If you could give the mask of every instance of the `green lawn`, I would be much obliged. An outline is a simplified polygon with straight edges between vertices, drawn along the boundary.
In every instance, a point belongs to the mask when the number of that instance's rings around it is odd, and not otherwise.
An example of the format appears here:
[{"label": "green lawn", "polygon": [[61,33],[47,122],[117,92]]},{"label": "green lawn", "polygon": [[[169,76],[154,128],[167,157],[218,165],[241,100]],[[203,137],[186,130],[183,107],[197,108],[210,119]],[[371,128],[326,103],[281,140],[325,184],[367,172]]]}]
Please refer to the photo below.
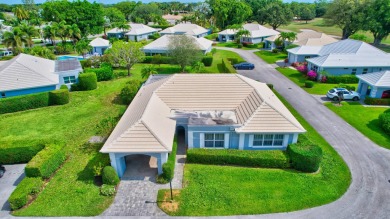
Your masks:
[{"label": "green lawn", "polygon": [[[330,89],[338,86],[338,84],[331,84],[314,82],[314,86],[311,88],[307,88],[303,85],[307,79],[305,78],[303,74],[296,70],[295,69],[279,67],[275,69],[277,70],[281,73],[287,77],[293,82],[299,86],[307,92],[311,94],[321,95],[325,95]],[[350,86],[355,86],[355,88],[357,88],[357,84],[347,84]]]},{"label": "green lawn", "polygon": [[[339,27],[326,25],[323,18],[315,18],[314,20],[310,21],[306,24],[305,21],[295,21],[286,26],[280,26],[278,29],[294,31],[295,32],[300,32],[301,29],[311,29],[319,32],[323,32],[330,35],[340,36],[342,35],[342,31]],[[370,32],[360,31],[359,30],[358,34],[362,34],[366,36],[367,36],[367,38],[368,42],[372,43],[374,39],[373,35]],[[387,37],[389,38],[383,40],[382,43],[385,44],[390,44],[390,37]]]},{"label": "green lawn", "polygon": [[282,53],[282,52],[275,53],[268,51],[259,51],[254,53],[260,58],[263,59],[266,63],[270,64],[274,64],[277,61],[286,59],[288,57],[286,53]]},{"label": "green lawn", "polygon": [[222,58],[237,58],[238,60],[238,62],[244,62],[245,60],[235,52],[223,50],[218,50],[217,48],[217,52],[214,54],[213,59],[212,65],[210,67],[206,67],[205,69],[207,73],[224,73],[224,71],[222,67]]},{"label": "green lawn", "polygon": [[[255,214],[282,212],[292,211],[309,208],[329,203],[336,200],[344,194],[350,184],[351,178],[348,168],[342,159],[337,153],[283,98],[282,100],[307,131],[306,136],[321,147],[324,154],[320,172],[315,174],[311,174],[303,173],[292,170],[265,169],[263,168],[251,168],[228,166],[221,166],[190,164],[185,164],[184,179],[185,187],[176,195],[174,203],[178,203],[178,208],[167,212],[172,215],[201,216]],[[167,190],[159,190],[158,203],[160,207],[167,205],[163,201]]]},{"label": "green lawn", "polygon": [[364,135],[377,144],[385,148],[390,149],[390,136],[383,131],[380,126],[378,118],[380,114],[389,109],[390,108],[384,107],[363,107],[360,103],[354,102],[342,102],[342,106],[336,105],[332,103],[325,103],[326,106],[337,114],[352,126],[358,130]]},{"label": "green lawn", "polygon": [[108,156],[98,152],[102,145],[89,145],[85,144],[91,136],[96,135],[98,131],[97,126],[104,118],[117,116],[125,110],[125,105],[117,104],[116,97],[129,78],[123,78],[107,82],[98,82],[98,89],[91,91],[71,92],[71,99],[69,104],[61,106],[54,106],[20,112],[9,114],[0,115],[0,140],[9,144],[17,144],[26,140],[62,141],[67,143],[64,149],[69,152],[69,158],[58,172],[57,172],[37,199],[27,207],[13,213],[19,216],[85,216],[98,215],[104,211],[111,203],[114,198],[99,195],[99,188],[93,184],[93,166],[98,162],[108,164]]}]

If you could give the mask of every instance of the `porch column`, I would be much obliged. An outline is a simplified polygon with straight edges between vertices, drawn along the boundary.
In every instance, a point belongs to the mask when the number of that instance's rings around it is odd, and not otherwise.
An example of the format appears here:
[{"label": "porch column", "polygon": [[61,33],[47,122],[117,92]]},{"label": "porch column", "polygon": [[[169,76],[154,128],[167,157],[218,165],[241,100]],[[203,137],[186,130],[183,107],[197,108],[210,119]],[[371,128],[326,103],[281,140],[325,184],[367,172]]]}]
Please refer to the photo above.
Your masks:
[{"label": "porch column", "polygon": [[240,133],[239,136],[239,150],[243,150],[244,149],[244,145],[245,135],[244,133]]},{"label": "porch column", "polygon": [[120,178],[122,177],[124,173],[126,168],[126,164],[124,156],[117,158],[115,153],[109,153],[110,160],[111,162],[111,166],[115,169],[117,173]]}]

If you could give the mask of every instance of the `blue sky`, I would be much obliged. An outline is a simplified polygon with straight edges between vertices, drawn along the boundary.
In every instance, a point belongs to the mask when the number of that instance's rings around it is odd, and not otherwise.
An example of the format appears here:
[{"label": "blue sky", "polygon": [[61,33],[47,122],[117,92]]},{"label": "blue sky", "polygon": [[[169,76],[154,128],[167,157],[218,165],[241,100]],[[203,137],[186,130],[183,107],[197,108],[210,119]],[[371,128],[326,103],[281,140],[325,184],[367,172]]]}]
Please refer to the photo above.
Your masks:
[{"label": "blue sky", "polygon": [[[143,2],[153,2],[151,1],[158,2],[168,2],[172,1],[187,2],[200,2],[205,0],[140,0]],[[0,3],[7,4],[20,4],[23,2],[20,0],[0,0]],[[124,0],[96,0],[96,2],[101,3],[110,4],[119,2]],[[314,0],[294,0],[297,2],[314,2]],[[35,3],[42,3],[46,1],[47,0],[35,0]],[[286,2],[290,2],[292,0],[283,0]],[[94,1],[92,0],[88,0],[92,2]],[[137,1],[139,0],[134,0]]]}]

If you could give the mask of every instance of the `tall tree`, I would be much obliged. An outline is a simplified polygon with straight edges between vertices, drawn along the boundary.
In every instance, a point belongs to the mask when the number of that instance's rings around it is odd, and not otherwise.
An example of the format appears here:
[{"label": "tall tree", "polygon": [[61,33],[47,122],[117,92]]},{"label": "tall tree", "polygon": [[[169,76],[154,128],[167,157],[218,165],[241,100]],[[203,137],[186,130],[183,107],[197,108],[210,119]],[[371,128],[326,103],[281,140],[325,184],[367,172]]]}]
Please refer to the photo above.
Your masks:
[{"label": "tall tree", "polygon": [[329,6],[325,15],[325,21],[330,25],[336,25],[342,29],[342,39],[347,39],[351,35],[362,29],[364,17],[363,9],[366,7],[363,3],[363,0],[334,0]]},{"label": "tall tree", "polygon": [[308,20],[311,20],[315,18],[315,9],[310,7],[307,5],[305,6],[300,9],[299,18],[302,20],[306,21],[307,24]]},{"label": "tall tree", "polygon": [[54,47],[55,45],[55,39],[57,35],[57,27],[56,22],[53,22],[51,26],[48,26],[44,27],[43,32],[43,38],[46,39],[50,40]]},{"label": "tall tree", "polygon": [[85,57],[85,56],[88,52],[92,50],[92,47],[90,46],[88,41],[84,40],[81,40],[76,43],[75,48],[78,53],[82,54],[83,57]]},{"label": "tall tree", "polygon": [[145,55],[141,48],[144,46],[140,43],[131,41],[128,42],[120,41],[121,40],[114,42],[111,49],[109,49],[109,56],[110,54],[112,64],[115,65],[119,64],[121,66],[126,67],[126,68],[128,72],[128,76],[130,76],[130,70],[134,64],[135,64],[143,60]]},{"label": "tall tree", "polygon": [[315,4],[315,9],[316,17],[321,17],[326,14],[327,8],[329,4],[328,0],[317,0],[313,3]]},{"label": "tall tree", "polygon": [[62,44],[65,44],[68,37],[70,37],[70,35],[69,31],[70,25],[67,25],[65,21],[61,21],[61,22],[53,24],[55,27],[57,31],[56,34],[56,36],[61,38]]},{"label": "tall tree", "polygon": [[71,25],[69,25],[68,28],[69,38],[71,38],[73,42],[73,44],[74,44],[81,39],[81,32],[77,25],[75,24]]},{"label": "tall tree", "polygon": [[26,11],[23,7],[17,6],[19,7],[15,7],[13,10],[14,15],[15,15],[19,22],[21,21],[29,18],[29,14],[27,10]]},{"label": "tall tree", "polygon": [[262,25],[266,24],[267,9],[266,9],[268,5],[275,2],[279,2],[282,3],[282,0],[246,0],[247,4],[251,7],[253,12],[251,17],[249,18],[250,20],[258,22],[261,26]]},{"label": "tall tree", "polygon": [[32,47],[33,43],[33,42],[32,38],[38,36],[39,34],[38,29],[37,29],[33,26],[31,26],[26,23],[22,23],[19,27],[20,27],[20,30],[24,33],[26,40],[27,43],[30,48]]},{"label": "tall tree", "polygon": [[139,2],[137,3],[133,1],[122,1],[124,2],[120,2],[114,5],[114,7],[118,9],[118,10],[122,12],[122,13],[129,22],[131,20],[131,16],[134,11],[134,9],[139,5],[143,3],[141,2]]},{"label": "tall tree", "polygon": [[200,49],[196,43],[193,37],[185,35],[174,35],[169,37],[168,50],[168,55],[172,58],[173,62],[181,66],[181,71],[184,72],[186,66],[189,66],[196,62],[201,60],[202,54],[202,53]]},{"label": "tall tree", "polygon": [[206,3],[208,3],[211,10],[211,13],[215,16],[216,20],[216,26],[223,29],[230,25],[235,24],[240,24],[245,22],[252,14],[252,10],[250,6],[242,0],[206,0]]},{"label": "tall tree", "polygon": [[114,7],[109,7],[111,8],[104,8],[104,16],[109,19],[110,22],[113,23],[122,23],[126,22],[125,16],[121,11]]},{"label": "tall tree", "polygon": [[51,50],[46,47],[38,46],[36,46],[32,48],[31,49],[29,52],[30,55],[32,55],[48,59],[55,60],[56,58],[52,50]]},{"label": "tall tree", "polygon": [[280,26],[289,24],[293,19],[293,14],[291,10],[288,5],[280,2],[273,2],[268,5],[265,10],[267,11],[266,18],[266,23],[267,23],[275,30]]},{"label": "tall tree", "polygon": [[364,16],[364,29],[370,31],[374,36],[374,40],[373,44],[377,46],[381,43],[381,41],[387,37],[390,33],[390,0],[371,0],[365,5],[364,14],[367,16]]},{"label": "tall tree", "polygon": [[148,3],[150,4],[142,4],[137,6],[134,10],[132,14],[132,17],[135,18],[142,19],[146,25],[149,22],[153,22],[153,19],[157,16],[161,17],[162,15],[162,10],[158,8],[157,4],[153,3]]},{"label": "tall tree", "polygon": [[23,51],[23,45],[27,42],[25,34],[21,31],[19,27],[16,27],[12,29],[13,30],[8,32],[8,31],[3,34],[3,42],[6,47],[11,47],[14,53],[14,54],[18,54]]}]

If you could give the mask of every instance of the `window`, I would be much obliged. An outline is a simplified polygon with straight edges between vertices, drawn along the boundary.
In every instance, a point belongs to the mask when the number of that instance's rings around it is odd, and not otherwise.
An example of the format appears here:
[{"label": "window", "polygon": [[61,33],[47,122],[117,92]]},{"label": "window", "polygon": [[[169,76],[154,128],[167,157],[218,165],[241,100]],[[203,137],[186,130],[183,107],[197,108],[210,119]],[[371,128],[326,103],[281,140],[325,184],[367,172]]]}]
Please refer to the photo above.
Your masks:
[{"label": "window", "polygon": [[311,57],[310,56],[306,56],[303,58],[307,59]]},{"label": "window", "polygon": [[1,92],[1,98],[5,98],[6,96],[5,92]]},{"label": "window", "polygon": [[254,135],[253,136],[253,145],[254,147],[265,146],[282,146],[283,144],[284,135],[282,134],[256,134]]},{"label": "window", "polygon": [[353,75],[357,75],[356,74],[357,69],[352,69],[352,70],[351,74]]},{"label": "window", "polygon": [[362,74],[366,74],[368,71],[368,69],[366,68],[364,68]]},{"label": "window", "polygon": [[76,80],[75,76],[66,76],[68,77],[63,77],[65,85],[66,84],[75,83],[76,81]]},{"label": "window", "polygon": [[207,148],[213,148],[211,147],[218,148],[224,148],[224,137],[225,137],[223,133],[207,133],[203,136],[205,136],[204,141],[204,146]]}]

